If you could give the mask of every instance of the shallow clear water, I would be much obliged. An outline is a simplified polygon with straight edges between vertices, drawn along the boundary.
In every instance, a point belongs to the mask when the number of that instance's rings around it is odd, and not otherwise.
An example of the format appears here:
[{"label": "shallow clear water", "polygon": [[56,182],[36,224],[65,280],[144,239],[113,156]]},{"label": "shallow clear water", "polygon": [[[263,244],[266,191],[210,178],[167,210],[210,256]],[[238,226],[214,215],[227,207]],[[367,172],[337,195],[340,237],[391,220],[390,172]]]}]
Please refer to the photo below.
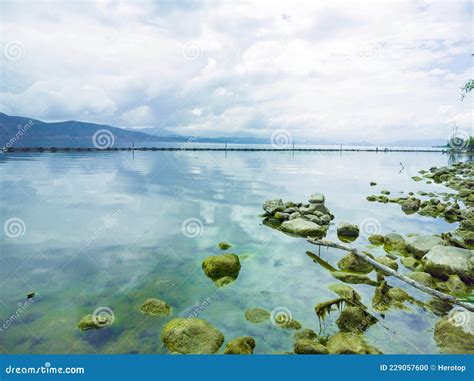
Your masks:
[{"label": "shallow clear water", "polygon": [[[24,234],[14,238],[3,234],[0,262],[0,324],[0,352],[12,353],[167,353],[160,340],[161,326],[175,316],[190,316],[197,307],[196,315],[212,323],[224,333],[226,341],[241,335],[252,335],[257,341],[256,353],[272,353],[292,350],[292,331],[276,328],[269,322],[255,326],[244,319],[246,308],[261,307],[270,310],[284,306],[304,327],[321,330],[313,307],[318,303],[336,297],[326,286],[338,281],[304,254],[308,250],[317,251],[316,247],[262,225],[261,206],[266,199],[279,198],[289,201],[306,201],[311,193],[320,192],[326,195],[326,204],[336,217],[334,222],[345,221],[361,224],[367,219],[380,227],[381,233],[438,233],[455,228],[443,220],[402,213],[398,204],[368,203],[366,196],[388,188],[394,197],[401,191],[450,191],[440,185],[411,181],[418,170],[448,164],[448,157],[439,153],[404,153],[290,152],[177,152],[107,152],[103,153],[8,154],[0,160],[2,223],[11,218],[20,218],[24,223]],[[410,305],[410,311],[392,310],[366,332],[366,339],[385,353],[437,353],[438,349],[433,339],[433,327],[438,318],[432,313]],[[222,240],[234,245],[229,251],[241,256],[242,267],[238,279],[226,287],[218,288],[202,273],[201,264],[204,257],[220,252],[215,246]],[[114,325],[105,329],[83,332],[76,329],[80,318],[103,306],[110,308],[115,316]],[[163,299],[173,307],[173,316],[164,318],[147,317],[138,310],[141,303],[150,296]],[[334,266],[345,253],[325,248],[320,255]],[[369,307],[374,288],[366,285],[354,285]],[[324,335],[336,332],[337,312],[328,318],[322,328]],[[422,301],[429,300],[424,294],[410,288],[410,294]],[[362,236],[353,244],[367,249],[368,241]],[[25,306],[26,294],[31,291],[37,292],[32,302]],[[327,237],[337,241],[333,225]],[[389,278],[389,285],[400,285],[396,279]],[[369,181],[376,181],[379,186],[369,187]],[[370,249],[377,256],[382,249]]]}]

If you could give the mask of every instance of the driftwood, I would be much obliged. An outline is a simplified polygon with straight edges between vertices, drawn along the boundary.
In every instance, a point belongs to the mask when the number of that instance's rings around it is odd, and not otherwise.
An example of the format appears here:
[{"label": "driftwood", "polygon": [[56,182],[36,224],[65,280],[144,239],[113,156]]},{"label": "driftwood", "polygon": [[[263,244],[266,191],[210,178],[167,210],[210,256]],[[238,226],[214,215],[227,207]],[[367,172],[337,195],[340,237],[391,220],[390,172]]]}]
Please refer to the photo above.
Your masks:
[{"label": "driftwood", "polygon": [[424,292],[447,302],[458,305],[474,313],[474,304],[460,300],[452,296],[439,291],[435,290],[420,283],[376,261],[369,256],[351,247],[326,240],[322,240],[307,238],[307,241],[312,244],[339,249],[349,252],[357,256],[366,261],[376,268],[395,277],[416,288]]}]

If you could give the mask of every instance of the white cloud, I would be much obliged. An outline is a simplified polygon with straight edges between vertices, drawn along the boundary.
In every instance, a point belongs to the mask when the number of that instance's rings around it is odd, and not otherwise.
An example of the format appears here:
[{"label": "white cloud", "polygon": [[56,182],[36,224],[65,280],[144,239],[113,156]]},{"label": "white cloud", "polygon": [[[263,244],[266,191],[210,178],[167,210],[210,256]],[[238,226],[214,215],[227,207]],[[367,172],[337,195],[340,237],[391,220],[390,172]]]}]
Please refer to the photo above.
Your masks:
[{"label": "white cloud", "polygon": [[[2,2],[2,51],[7,41],[20,41],[24,47],[24,57],[15,61],[2,56],[2,80],[0,84],[0,108],[6,112],[48,120],[82,119],[128,127],[158,125],[180,133],[199,132],[204,135],[252,134],[267,137],[276,129],[287,129],[294,137],[346,141],[380,141],[404,138],[447,138],[454,122],[464,130],[472,130],[471,101],[460,102],[460,87],[470,77],[471,3],[467,1],[367,1],[356,3],[344,1],[278,1],[226,2],[204,1],[195,3],[110,1],[60,3],[30,2],[25,13],[25,2]],[[194,55],[184,55],[183,47],[195,47]]]}]

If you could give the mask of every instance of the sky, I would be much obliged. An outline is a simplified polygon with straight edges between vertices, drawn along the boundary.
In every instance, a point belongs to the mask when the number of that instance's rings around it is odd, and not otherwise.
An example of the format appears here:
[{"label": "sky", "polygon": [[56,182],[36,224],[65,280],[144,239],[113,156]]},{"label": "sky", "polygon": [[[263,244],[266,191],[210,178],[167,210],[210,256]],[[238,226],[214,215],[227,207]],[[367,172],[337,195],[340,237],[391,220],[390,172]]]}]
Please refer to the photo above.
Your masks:
[{"label": "sky", "polygon": [[0,112],[48,121],[80,120],[128,128],[160,127],[178,134],[200,136],[255,136],[264,138],[276,133],[288,134],[294,141],[387,142],[399,140],[447,139],[456,125],[463,134],[473,134],[473,94],[461,101],[461,86],[472,77],[472,1],[466,1],[313,1],[101,1],[35,2],[1,0],[1,53]]}]

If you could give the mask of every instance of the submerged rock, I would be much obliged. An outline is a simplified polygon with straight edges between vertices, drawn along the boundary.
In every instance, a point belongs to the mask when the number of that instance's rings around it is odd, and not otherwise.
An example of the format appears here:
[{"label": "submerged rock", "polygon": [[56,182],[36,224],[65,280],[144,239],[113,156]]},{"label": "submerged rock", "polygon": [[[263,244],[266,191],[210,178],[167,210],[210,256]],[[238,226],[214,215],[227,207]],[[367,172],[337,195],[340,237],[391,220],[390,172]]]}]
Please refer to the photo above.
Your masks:
[{"label": "submerged rock", "polygon": [[358,273],[352,273],[341,271],[333,271],[331,274],[337,279],[343,282],[353,284],[360,284],[377,285],[377,282],[376,282],[372,280],[366,275]]},{"label": "submerged rock", "polygon": [[241,267],[240,262],[238,256],[234,254],[229,253],[214,256],[210,256],[204,259],[202,263],[202,267],[204,272],[208,277],[214,281],[217,286],[222,286],[231,282],[237,279]]},{"label": "submerged rock", "polygon": [[252,337],[246,336],[244,337],[239,337],[228,342],[224,350],[224,354],[252,354],[256,344],[255,340]]},{"label": "submerged rock", "polygon": [[386,281],[383,281],[376,289],[374,295],[372,299],[372,305],[375,310],[380,311],[386,311],[392,308],[405,309],[407,308],[402,304],[406,301],[411,301],[415,300],[402,289],[397,287],[391,287],[387,285]]},{"label": "submerged rock", "polygon": [[408,215],[415,213],[419,210],[421,202],[418,198],[410,197],[402,202],[401,207],[403,212]]},{"label": "submerged rock", "polygon": [[437,280],[427,273],[422,271],[415,271],[406,275],[408,276],[408,277],[426,286],[431,288],[435,288],[437,284]]},{"label": "submerged rock", "polygon": [[218,248],[222,250],[226,250],[232,247],[232,245],[226,242],[222,242],[218,243]]},{"label": "submerged rock", "polygon": [[167,323],[163,328],[161,335],[161,339],[169,351],[173,353],[188,354],[211,354],[216,353],[224,342],[224,336],[220,331],[205,320],[193,318],[176,318]]},{"label": "submerged rock", "polygon": [[422,267],[421,262],[414,258],[410,256],[411,257],[404,257],[400,260],[403,265],[409,269],[414,271],[418,271],[422,270]]},{"label": "submerged rock", "polygon": [[382,354],[379,350],[367,344],[363,338],[359,335],[354,333],[348,332],[339,332],[330,337],[327,344],[327,348],[330,354]]},{"label": "submerged rock", "polygon": [[371,244],[379,246],[384,244],[384,236],[382,235],[377,234],[373,234],[368,237],[368,239]]},{"label": "submerged rock", "polygon": [[445,244],[444,240],[440,237],[433,235],[426,235],[424,236],[416,236],[407,238],[406,243],[406,247],[407,251],[420,260],[425,254],[427,254],[430,249],[437,245],[443,245]]},{"label": "submerged rock", "polygon": [[160,317],[167,316],[171,314],[171,307],[165,302],[161,300],[157,299],[150,298],[145,301],[140,308],[140,311],[147,315],[158,317]]},{"label": "submerged rock", "polygon": [[340,269],[344,271],[363,273],[368,273],[373,270],[373,266],[366,261],[352,253],[349,253],[342,258],[337,264]]},{"label": "submerged rock", "polygon": [[327,354],[329,353],[326,347],[320,343],[316,340],[306,339],[299,339],[295,341],[294,346],[294,353],[299,354]]},{"label": "submerged rock", "polygon": [[[387,256],[384,256],[380,257],[376,257],[375,260],[379,263],[388,267],[394,270],[398,270],[398,265],[397,261]],[[377,269],[376,271],[386,276],[391,275],[386,272],[381,270],[379,270]]]},{"label": "submerged rock", "polygon": [[341,332],[361,332],[366,330],[372,324],[376,323],[377,319],[368,313],[360,307],[356,306],[351,306],[347,305],[341,312],[339,318],[335,321]]},{"label": "submerged rock", "polygon": [[473,313],[461,308],[455,308],[448,316],[444,317],[435,324],[434,338],[442,353],[463,354],[474,354],[474,313]]},{"label": "submerged rock", "polygon": [[334,292],[341,297],[346,299],[353,300],[351,299],[359,300],[360,302],[361,298],[360,295],[351,287],[346,284],[342,283],[336,283],[328,286],[328,288]]},{"label": "submerged rock", "polygon": [[245,315],[246,320],[252,323],[258,324],[267,320],[269,320],[270,316],[270,312],[264,309],[260,308],[254,308],[246,310]]},{"label": "submerged rock", "polygon": [[384,236],[384,250],[389,252],[392,251],[397,251],[399,252],[405,250],[406,245],[405,242],[404,238],[399,234],[395,233],[390,233]]},{"label": "submerged rock", "polygon": [[471,250],[449,246],[436,245],[423,257],[424,269],[430,274],[440,279],[446,279],[451,275],[457,274],[464,280],[468,282],[474,282],[474,250]]},{"label": "submerged rock", "polygon": [[291,220],[283,222],[281,225],[281,230],[285,232],[305,237],[309,236],[312,237],[323,237],[326,233],[326,228],[315,223],[301,218],[296,218]]},{"label": "submerged rock", "polygon": [[83,316],[78,324],[78,328],[83,331],[94,329],[100,329],[111,325],[113,321],[113,317],[107,314],[101,315],[95,315],[89,314],[84,316]]}]

